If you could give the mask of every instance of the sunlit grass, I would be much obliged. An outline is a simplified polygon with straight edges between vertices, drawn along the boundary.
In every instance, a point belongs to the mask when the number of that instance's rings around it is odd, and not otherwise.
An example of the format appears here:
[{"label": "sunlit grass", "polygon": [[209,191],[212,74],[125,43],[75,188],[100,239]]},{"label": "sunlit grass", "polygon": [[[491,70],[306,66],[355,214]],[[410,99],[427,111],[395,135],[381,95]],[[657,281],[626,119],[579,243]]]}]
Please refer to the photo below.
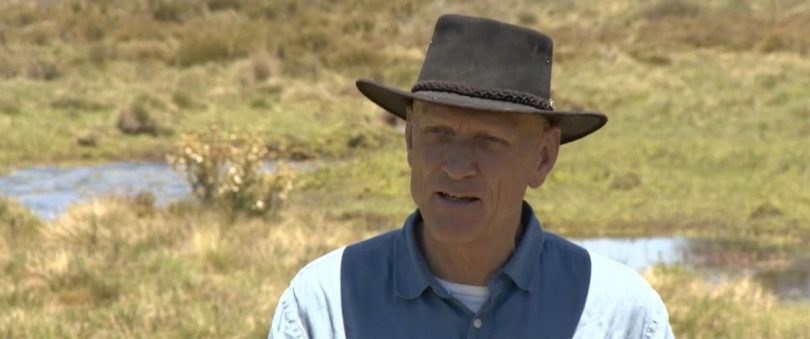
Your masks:
[{"label": "sunlit grass", "polygon": [[282,218],[272,221],[261,219],[230,219],[195,208],[183,210],[182,206],[171,211],[144,208],[138,213],[127,200],[88,203],[74,208],[63,217],[44,228],[34,244],[10,252],[8,260],[3,261],[0,296],[0,332],[12,337],[81,337],[116,334],[131,337],[174,336],[259,337],[266,334],[275,301],[291,276],[305,262],[329,250],[369,234],[354,230],[349,223],[325,219],[323,215],[306,210],[287,210]]},{"label": "sunlit grass", "polygon": [[[378,233],[385,218],[374,220],[365,215],[329,216],[324,210],[302,205],[290,205],[277,219],[242,218],[230,219],[183,202],[165,210],[138,203],[128,199],[118,198],[90,202],[74,207],[63,217],[42,227],[26,246],[13,247],[0,258],[0,333],[10,337],[91,337],[95,336],[154,337],[264,337],[278,297],[296,271],[305,263],[331,250]],[[656,269],[645,276],[661,294],[670,311],[672,324],[679,337],[780,338],[800,338],[807,333],[809,304],[781,301],[751,280],[738,279],[717,283],[681,269]],[[11,239],[6,231],[0,239],[0,245],[7,249]],[[306,199],[306,192],[299,192],[295,199]],[[378,227],[369,227],[369,222],[376,222]]]},{"label": "sunlit grass", "polygon": [[717,283],[713,283],[699,275],[677,268],[656,268],[648,272],[645,277],[656,289],[666,303],[675,334],[679,338],[807,338],[810,334],[810,323],[807,318],[810,313],[810,305],[803,303],[792,303],[780,301],[749,278],[739,278]]}]

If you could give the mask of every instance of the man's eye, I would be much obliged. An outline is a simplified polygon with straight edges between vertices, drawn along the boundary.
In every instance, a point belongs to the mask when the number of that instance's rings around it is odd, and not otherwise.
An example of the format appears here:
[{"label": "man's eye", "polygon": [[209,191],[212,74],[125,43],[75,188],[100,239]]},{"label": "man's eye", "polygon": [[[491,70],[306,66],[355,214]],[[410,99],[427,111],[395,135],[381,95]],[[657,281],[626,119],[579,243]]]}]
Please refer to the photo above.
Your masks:
[{"label": "man's eye", "polygon": [[427,127],[426,132],[431,135],[443,137],[449,137],[453,135],[452,131],[449,130],[444,128],[428,128]]},{"label": "man's eye", "polygon": [[502,139],[496,137],[490,136],[484,136],[480,138],[483,142],[490,144],[505,145],[506,143],[506,141]]}]

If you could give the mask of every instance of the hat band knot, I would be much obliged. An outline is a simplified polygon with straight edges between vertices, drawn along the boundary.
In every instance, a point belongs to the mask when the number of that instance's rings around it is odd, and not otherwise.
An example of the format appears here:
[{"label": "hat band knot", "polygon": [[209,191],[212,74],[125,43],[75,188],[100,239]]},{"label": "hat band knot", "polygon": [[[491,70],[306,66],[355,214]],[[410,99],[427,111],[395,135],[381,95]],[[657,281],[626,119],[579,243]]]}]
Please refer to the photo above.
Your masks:
[{"label": "hat band knot", "polygon": [[551,101],[528,93],[516,91],[497,89],[485,89],[453,82],[438,80],[423,80],[418,82],[412,87],[411,92],[428,91],[447,92],[476,98],[520,104],[537,108],[542,110],[553,111],[554,109]]}]

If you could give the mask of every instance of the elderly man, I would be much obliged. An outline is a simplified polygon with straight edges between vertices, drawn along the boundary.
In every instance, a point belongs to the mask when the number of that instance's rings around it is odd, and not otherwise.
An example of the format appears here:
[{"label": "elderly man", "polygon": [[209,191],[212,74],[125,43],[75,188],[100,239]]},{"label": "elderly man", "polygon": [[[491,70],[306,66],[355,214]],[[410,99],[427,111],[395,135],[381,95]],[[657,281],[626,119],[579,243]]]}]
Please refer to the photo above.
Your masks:
[{"label": "elderly man", "polygon": [[555,111],[550,96],[552,41],[548,36],[532,30],[487,19],[450,15],[439,18],[418,81],[409,92],[362,79],[357,82],[358,89],[377,105],[406,120],[407,161],[411,169],[411,194],[418,209],[408,217],[402,228],[329,253],[302,268],[281,297],[270,330],[269,338],[342,338],[359,339],[402,338],[672,338],[667,312],[659,296],[638,274],[627,267],[593,253],[543,229],[532,208],[523,200],[527,187],[541,187],[555,163],[560,145],[586,136],[603,126],[608,119],[601,113]]}]

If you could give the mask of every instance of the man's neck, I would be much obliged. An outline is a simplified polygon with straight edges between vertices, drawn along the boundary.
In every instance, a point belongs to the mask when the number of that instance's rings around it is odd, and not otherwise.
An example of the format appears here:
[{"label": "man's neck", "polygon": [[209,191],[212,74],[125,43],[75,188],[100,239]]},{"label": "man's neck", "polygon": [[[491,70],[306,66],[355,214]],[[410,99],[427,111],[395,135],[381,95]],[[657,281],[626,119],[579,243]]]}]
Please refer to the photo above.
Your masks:
[{"label": "man's neck", "polygon": [[423,253],[433,275],[447,281],[463,284],[481,286],[486,286],[489,278],[505,264],[512,254],[521,235],[522,227],[518,219],[511,227],[499,228],[499,232],[477,242],[460,244],[454,243],[439,242],[427,235],[421,223],[417,229]]}]

